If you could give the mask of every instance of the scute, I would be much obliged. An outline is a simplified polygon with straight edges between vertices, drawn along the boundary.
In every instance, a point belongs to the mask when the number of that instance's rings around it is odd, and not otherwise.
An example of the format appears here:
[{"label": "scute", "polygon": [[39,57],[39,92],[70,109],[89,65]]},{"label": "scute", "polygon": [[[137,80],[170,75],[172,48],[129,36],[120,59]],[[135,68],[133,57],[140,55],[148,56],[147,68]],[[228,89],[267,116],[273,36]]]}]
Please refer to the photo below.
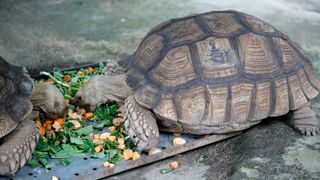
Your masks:
[{"label": "scute", "polygon": [[251,33],[246,34],[239,36],[240,56],[243,63],[245,73],[256,75],[259,74],[270,74],[274,73],[279,70],[279,66],[277,65],[277,61],[272,55],[272,47],[269,46],[267,42],[265,37]]},{"label": "scute", "polygon": [[160,86],[164,86],[169,88],[173,88],[182,84],[187,83],[187,82],[195,79],[196,77],[196,73],[193,66],[191,54],[189,50],[188,46],[182,46],[180,47],[171,49],[167,54],[154,69],[151,70],[150,75],[152,79],[156,82],[158,82]]},{"label": "scute", "polygon": [[139,65],[143,68],[146,69],[150,67],[157,59],[157,58],[160,54],[160,53],[164,46],[163,43],[163,39],[161,36],[155,35],[150,35],[150,36],[146,38],[146,39],[140,46],[139,51],[138,49],[136,60]]},{"label": "scute", "polygon": [[219,78],[229,77],[235,75],[239,73],[237,65],[237,57],[234,50],[231,45],[229,38],[220,38],[210,37],[202,41],[196,43],[197,50],[199,57],[199,61],[203,80],[211,80]]},{"label": "scute", "polygon": [[169,25],[168,27],[164,29],[164,32],[167,34],[169,42],[172,43],[186,42],[187,41],[193,40],[200,37],[200,36],[204,34],[199,27],[195,20],[190,18],[183,21],[178,21]]},{"label": "scute", "polygon": [[226,12],[220,12],[216,13],[210,13],[202,15],[201,17],[204,21],[209,27],[210,29],[215,35],[220,36],[228,37],[242,33],[246,29],[235,19],[235,15],[234,13]]},{"label": "scute", "polygon": [[[127,72],[128,85],[136,90],[135,98],[139,104],[153,111],[158,118],[158,122],[160,130],[175,132],[175,131],[199,134],[220,133],[242,130],[258,123],[266,117],[283,115],[292,110],[297,110],[319,94],[320,82],[315,75],[312,63],[298,44],[267,23],[255,17],[234,11],[217,11],[171,20],[161,24],[149,32],[137,51],[131,57],[130,66]],[[142,51],[150,55],[144,57]]]}]

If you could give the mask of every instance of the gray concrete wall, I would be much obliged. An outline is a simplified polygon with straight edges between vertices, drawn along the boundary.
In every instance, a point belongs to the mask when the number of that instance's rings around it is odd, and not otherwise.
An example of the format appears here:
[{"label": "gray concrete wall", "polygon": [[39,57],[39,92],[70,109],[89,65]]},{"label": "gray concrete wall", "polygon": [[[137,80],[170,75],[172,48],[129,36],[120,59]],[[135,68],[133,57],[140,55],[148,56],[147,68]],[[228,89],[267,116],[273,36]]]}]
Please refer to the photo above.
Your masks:
[{"label": "gray concrete wall", "polygon": [[320,59],[320,36],[318,32],[320,28],[320,3],[316,0],[306,0],[302,1],[296,0],[270,0],[266,1],[236,0],[176,0],[172,1],[164,0],[42,0],[0,0],[0,55],[12,63],[25,66],[29,69],[43,69],[54,66],[72,66],[77,63],[101,62],[109,58],[113,58],[120,52],[133,53],[144,36],[150,29],[161,22],[172,18],[184,16],[189,14],[217,10],[233,9],[254,15],[270,23],[283,32],[297,40],[315,61]]},{"label": "gray concrete wall", "polygon": [[[171,18],[184,16],[189,14],[215,10],[234,9],[256,16],[270,23],[283,32],[299,42],[309,55],[319,72],[320,66],[320,0],[314,0],[216,0],[177,0],[173,1],[157,0],[47,0],[0,0],[0,55],[13,64],[22,65],[34,70],[49,68],[56,65],[72,66],[77,63],[99,62],[114,57],[120,52],[133,53],[144,36],[153,26]],[[141,168],[116,176],[110,179],[157,179],[161,180],[176,179],[311,179],[320,179],[320,137],[303,137],[295,132],[289,126],[278,120],[286,120],[288,117],[281,117],[275,120],[267,119],[263,123],[230,140],[215,144]],[[174,160],[181,161],[181,168],[169,174],[161,174],[160,170],[166,168],[168,163]],[[312,106],[319,117],[320,114],[320,103],[319,99],[313,102]],[[203,164],[195,161],[199,155],[204,155],[208,157]]]}]

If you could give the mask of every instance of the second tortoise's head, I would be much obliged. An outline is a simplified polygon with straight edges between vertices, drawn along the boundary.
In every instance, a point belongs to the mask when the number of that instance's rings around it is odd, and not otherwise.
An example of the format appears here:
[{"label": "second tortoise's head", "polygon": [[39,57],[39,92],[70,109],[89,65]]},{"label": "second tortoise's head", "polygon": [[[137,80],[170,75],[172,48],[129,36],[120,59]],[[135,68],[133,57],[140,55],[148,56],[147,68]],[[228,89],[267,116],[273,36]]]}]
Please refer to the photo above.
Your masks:
[{"label": "second tortoise's head", "polygon": [[126,83],[126,74],[118,75],[113,76],[107,75],[98,75],[91,78],[86,81],[84,85],[77,93],[74,98],[74,104],[76,104],[92,111],[100,105],[105,103],[109,100],[113,100],[119,103],[123,103],[126,98],[133,94],[133,92],[130,87]]}]

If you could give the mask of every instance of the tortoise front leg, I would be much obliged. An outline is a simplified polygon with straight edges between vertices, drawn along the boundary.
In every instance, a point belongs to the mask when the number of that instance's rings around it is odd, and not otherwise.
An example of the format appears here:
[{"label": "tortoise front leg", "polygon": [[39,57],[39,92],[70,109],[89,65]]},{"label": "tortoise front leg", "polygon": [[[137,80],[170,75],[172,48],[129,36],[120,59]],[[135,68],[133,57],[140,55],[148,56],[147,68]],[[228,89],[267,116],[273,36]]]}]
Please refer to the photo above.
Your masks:
[{"label": "tortoise front leg", "polygon": [[320,125],[318,120],[316,117],[315,113],[311,110],[310,105],[311,104],[308,104],[298,109],[293,112],[293,116],[291,119],[291,121],[295,129],[299,131],[301,134],[310,136],[316,135],[319,131],[319,129]]},{"label": "tortoise front leg", "polygon": [[154,116],[149,110],[139,105],[135,100],[134,96],[133,95],[128,97],[125,101],[125,107],[124,118],[125,122],[124,125],[130,136],[134,141],[137,150],[140,151],[147,151],[151,149],[153,147],[159,144],[159,132],[155,117]]}]

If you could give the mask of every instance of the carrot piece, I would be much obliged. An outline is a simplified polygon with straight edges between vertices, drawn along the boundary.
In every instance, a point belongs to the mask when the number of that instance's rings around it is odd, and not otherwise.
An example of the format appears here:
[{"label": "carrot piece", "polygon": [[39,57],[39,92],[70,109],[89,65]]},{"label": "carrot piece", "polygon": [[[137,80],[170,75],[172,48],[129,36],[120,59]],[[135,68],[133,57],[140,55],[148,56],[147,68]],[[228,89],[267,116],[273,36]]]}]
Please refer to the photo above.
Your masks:
[{"label": "carrot piece", "polygon": [[48,78],[47,81],[47,82],[54,83],[55,82],[52,78]]},{"label": "carrot piece", "polygon": [[94,69],[92,67],[88,67],[87,70],[87,71],[92,73],[93,71],[94,73]]},{"label": "carrot piece", "polygon": [[65,121],[63,118],[59,118],[59,119],[54,120],[57,121],[61,126],[64,125]]},{"label": "carrot piece", "polygon": [[172,169],[176,169],[179,168],[180,164],[178,161],[173,161],[175,162],[171,162],[169,165]]},{"label": "carrot piece", "polygon": [[128,160],[132,158],[133,156],[133,152],[134,151],[130,150],[127,149],[123,151],[123,156],[125,160]]},{"label": "carrot piece", "polygon": [[100,134],[94,134],[93,138],[96,139],[100,139]]},{"label": "carrot piece", "polygon": [[71,80],[71,76],[70,75],[66,75],[65,74],[64,79],[66,82],[70,82]]},{"label": "carrot piece", "polygon": [[48,125],[52,125],[53,121],[50,119],[46,119],[43,125],[44,128],[48,129]]},{"label": "carrot piece", "polygon": [[124,144],[125,142],[124,138],[119,138],[118,141],[119,144]]},{"label": "carrot piece", "polygon": [[110,129],[108,130],[112,131],[116,130],[116,127],[114,126],[112,126],[108,128]]},{"label": "carrot piece", "polygon": [[45,119],[45,123],[48,123],[52,124],[53,122],[53,120],[49,119]]},{"label": "carrot piece", "polygon": [[44,135],[45,133],[45,129],[42,125],[41,127],[40,125],[39,130],[40,135]]},{"label": "carrot piece", "polygon": [[46,129],[51,130],[52,129],[52,125],[53,124],[49,123],[47,124],[46,125]]},{"label": "carrot piece", "polygon": [[125,144],[120,144],[116,147],[121,150],[125,149],[126,145],[125,147]]},{"label": "carrot piece", "polygon": [[172,134],[176,137],[180,137],[182,134],[179,132],[175,132]]},{"label": "carrot piece", "polygon": [[133,152],[133,155],[132,160],[136,160],[140,159],[141,155],[137,152]]},{"label": "carrot piece", "polygon": [[116,136],[109,136],[108,139],[112,142],[114,142],[116,140]]},{"label": "carrot piece", "polygon": [[78,70],[77,75],[82,76],[86,75],[85,74],[85,72],[81,71],[79,71]]},{"label": "carrot piece", "polygon": [[96,153],[99,153],[102,149],[103,151],[103,145],[99,145],[94,148],[94,149]]},{"label": "carrot piece", "polygon": [[93,117],[95,115],[91,112],[87,112],[86,114],[85,112],[85,117],[88,118],[88,119]]}]

